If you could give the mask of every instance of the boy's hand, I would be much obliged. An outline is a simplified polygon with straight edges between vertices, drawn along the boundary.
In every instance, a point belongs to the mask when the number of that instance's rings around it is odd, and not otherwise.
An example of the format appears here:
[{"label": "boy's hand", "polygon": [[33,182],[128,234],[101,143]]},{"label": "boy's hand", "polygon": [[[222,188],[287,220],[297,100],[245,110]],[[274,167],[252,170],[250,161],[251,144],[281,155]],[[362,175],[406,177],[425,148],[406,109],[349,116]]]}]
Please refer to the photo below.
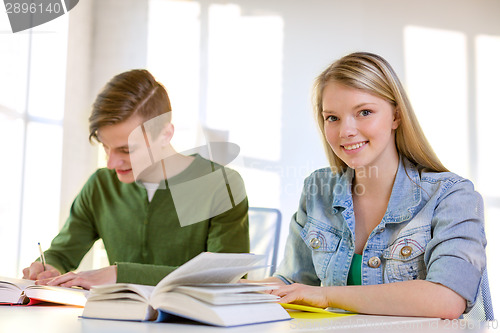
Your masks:
[{"label": "boy's hand", "polygon": [[58,277],[41,280],[39,280],[35,283],[41,285],[71,287],[77,286],[85,289],[89,289],[93,286],[97,285],[106,284],[116,283],[117,275],[117,266],[113,265],[104,268],[93,270],[79,272],[77,273],[73,272],[69,272]]},{"label": "boy's hand", "polygon": [[45,271],[41,262],[35,261],[28,267],[23,269],[23,279],[37,280],[44,279],[53,278],[62,274],[51,265],[45,264]]}]

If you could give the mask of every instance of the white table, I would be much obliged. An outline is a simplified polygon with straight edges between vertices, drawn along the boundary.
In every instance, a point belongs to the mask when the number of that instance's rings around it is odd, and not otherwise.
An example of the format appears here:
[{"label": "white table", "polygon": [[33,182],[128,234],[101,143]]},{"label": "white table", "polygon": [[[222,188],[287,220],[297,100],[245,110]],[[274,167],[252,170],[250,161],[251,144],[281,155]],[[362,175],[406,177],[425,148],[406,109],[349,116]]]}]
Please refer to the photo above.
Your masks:
[{"label": "white table", "polygon": [[459,321],[429,320],[422,318],[415,318],[407,322],[396,321],[396,317],[370,316],[359,315],[334,319],[330,318],[314,319],[294,319],[290,321],[285,321],[229,328],[222,328],[190,323],[173,324],[169,323],[153,323],[84,319],[80,318],[83,309],[64,306],[32,306],[28,307],[14,306],[0,306],[0,333],[20,332],[49,333],[115,333],[193,332],[259,333],[276,332],[308,332],[312,331],[331,332],[364,332],[383,333],[388,332],[421,333],[433,332],[437,333],[468,332],[493,332],[500,333],[500,328],[497,321],[482,323]]}]

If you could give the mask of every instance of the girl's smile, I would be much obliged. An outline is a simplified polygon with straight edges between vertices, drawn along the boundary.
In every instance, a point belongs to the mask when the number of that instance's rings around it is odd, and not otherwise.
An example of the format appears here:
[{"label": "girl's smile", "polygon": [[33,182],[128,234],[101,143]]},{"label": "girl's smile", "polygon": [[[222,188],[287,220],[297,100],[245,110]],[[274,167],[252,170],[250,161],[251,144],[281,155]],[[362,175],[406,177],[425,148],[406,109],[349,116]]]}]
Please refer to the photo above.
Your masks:
[{"label": "girl's smile", "polygon": [[369,141],[362,141],[364,142],[353,143],[341,145],[346,152],[349,153],[353,153],[358,151],[362,149],[368,142]]}]

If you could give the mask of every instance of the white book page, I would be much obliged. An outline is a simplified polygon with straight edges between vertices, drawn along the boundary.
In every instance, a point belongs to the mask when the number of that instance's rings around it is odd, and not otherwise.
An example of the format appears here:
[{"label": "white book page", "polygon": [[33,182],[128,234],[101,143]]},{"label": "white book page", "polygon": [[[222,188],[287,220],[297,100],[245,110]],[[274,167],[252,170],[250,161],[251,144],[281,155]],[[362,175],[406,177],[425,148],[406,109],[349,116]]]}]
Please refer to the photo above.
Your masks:
[{"label": "white book page", "polygon": [[56,286],[32,285],[25,288],[25,293],[28,298],[32,298],[44,301],[63,304],[67,304],[80,306],[84,306],[87,300],[88,291],[80,288],[71,288]]},{"label": "white book page", "polygon": [[35,285],[35,281],[31,280],[24,279],[20,279],[4,277],[0,277],[0,288],[16,289],[23,290],[28,286],[33,285]]},{"label": "white book page", "polygon": [[129,293],[134,293],[140,296],[145,299],[149,299],[149,298],[153,291],[154,286],[142,285],[136,284],[120,283],[115,284],[111,284],[101,285],[95,286],[91,288],[90,293],[89,299],[95,297],[99,295],[120,295]]},{"label": "white book page", "polygon": [[245,283],[227,284],[207,284],[185,285],[175,287],[175,290],[185,290],[187,291],[192,290],[209,294],[232,294],[236,293],[253,292],[268,290],[276,289],[280,286],[276,284],[249,284]]},{"label": "white book page", "polygon": [[152,298],[155,294],[167,292],[178,285],[200,284],[213,283],[235,283],[245,274],[250,270],[260,268],[260,266],[251,267],[243,266],[237,267],[225,267],[208,269],[180,276],[174,279],[170,279],[167,281],[162,280],[157,286],[153,292]]},{"label": "white book page", "polygon": [[222,253],[213,253],[205,252],[200,254],[175,270],[159,282],[153,294],[169,291],[175,285],[182,284],[205,283],[234,283],[246,273],[253,269],[262,268],[255,265],[260,261],[264,259],[264,255]]},{"label": "white book page", "polygon": [[280,297],[273,295],[261,292],[252,291],[248,292],[220,293],[214,293],[209,290],[205,290],[201,288],[180,286],[175,288],[172,292],[177,292],[185,294],[215,305],[235,304],[261,302],[277,302]]}]

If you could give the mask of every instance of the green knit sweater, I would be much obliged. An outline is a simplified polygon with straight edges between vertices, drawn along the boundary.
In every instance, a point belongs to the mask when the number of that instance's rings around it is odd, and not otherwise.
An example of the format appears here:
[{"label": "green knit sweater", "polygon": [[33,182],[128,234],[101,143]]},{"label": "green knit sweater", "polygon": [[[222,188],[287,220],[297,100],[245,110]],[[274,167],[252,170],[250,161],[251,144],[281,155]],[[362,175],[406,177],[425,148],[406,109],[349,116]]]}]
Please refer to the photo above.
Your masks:
[{"label": "green knit sweater", "polygon": [[[45,253],[46,262],[63,272],[75,270],[84,256],[98,238],[102,238],[110,264],[117,264],[117,282],[124,282],[154,285],[176,268],[203,251],[216,252],[249,252],[248,217],[248,204],[242,179],[235,171],[222,167],[196,155],[195,159],[188,168],[178,175],[169,179],[165,189],[158,189],[149,203],[145,188],[135,183],[126,184],[119,181],[114,170],[99,169],[91,176],[73,203],[68,220]],[[205,216],[203,220],[196,222],[190,221],[183,223],[179,221],[179,216],[184,215],[190,210],[198,216]],[[183,186],[193,193],[190,203],[186,198],[178,198]],[[195,181],[213,176],[209,187]],[[217,216],[206,213],[218,205]],[[179,204],[180,199],[184,200],[184,209]],[[213,179],[223,179],[215,183]],[[229,204],[230,209],[224,208]]]}]

